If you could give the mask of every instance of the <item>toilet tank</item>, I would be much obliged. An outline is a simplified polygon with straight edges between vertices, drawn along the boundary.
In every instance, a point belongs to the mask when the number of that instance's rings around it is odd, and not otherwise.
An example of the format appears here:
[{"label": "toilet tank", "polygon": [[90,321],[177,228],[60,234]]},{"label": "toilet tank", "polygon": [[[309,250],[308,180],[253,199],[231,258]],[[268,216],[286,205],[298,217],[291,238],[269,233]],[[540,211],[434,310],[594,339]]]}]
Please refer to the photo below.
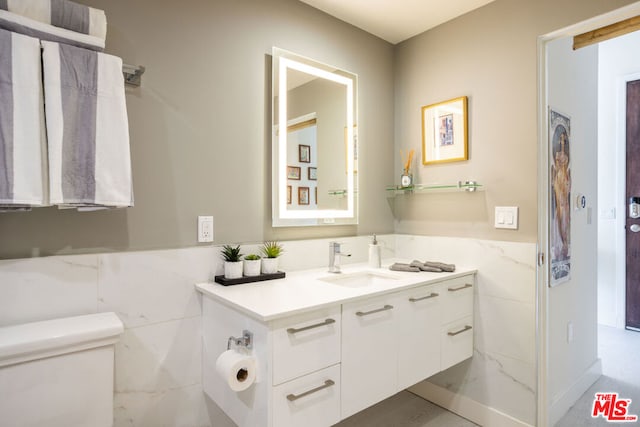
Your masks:
[{"label": "toilet tank", "polygon": [[3,427],[26,426],[68,427],[79,426],[103,427],[113,425],[114,346],[123,331],[123,325],[115,313],[100,313],[4,327],[0,327],[0,423]]}]

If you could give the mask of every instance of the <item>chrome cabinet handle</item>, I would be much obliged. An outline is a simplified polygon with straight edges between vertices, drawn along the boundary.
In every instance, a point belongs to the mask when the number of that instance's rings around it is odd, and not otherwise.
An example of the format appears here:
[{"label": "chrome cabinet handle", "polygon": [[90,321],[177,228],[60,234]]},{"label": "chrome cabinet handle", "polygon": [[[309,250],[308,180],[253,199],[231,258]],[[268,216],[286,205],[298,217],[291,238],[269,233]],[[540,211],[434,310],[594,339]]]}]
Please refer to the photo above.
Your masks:
[{"label": "chrome cabinet handle", "polygon": [[329,318],[324,321],[316,324],[315,324],[304,327],[298,328],[288,328],[287,331],[289,334],[293,334],[312,329],[332,324],[336,322],[333,318]]},{"label": "chrome cabinet handle", "polygon": [[297,395],[293,394],[290,394],[285,397],[290,401],[295,401],[299,399],[324,389],[332,386],[336,384],[335,383],[334,381],[329,379],[325,381],[323,385],[317,387]]},{"label": "chrome cabinet handle", "polygon": [[464,289],[469,288],[473,286],[472,284],[466,284],[462,286],[457,288],[448,288],[449,293],[450,292],[454,292],[459,291]]},{"label": "chrome cabinet handle", "polygon": [[437,293],[431,293],[430,295],[418,298],[412,298],[414,297],[409,298],[409,301],[412,302],[417,302],[423,300],[434,298],[439,296],[439,294]]},{"label": "chrome cabinet handle", "polygon": [[384,311],[393,309],[394,307],[391,305],[385,305],[385,306],[379,309],[372,310],[367,312],[363,312],[359,311],[355,313],[356,315],[360,317],[376,313]]},{"label": "chrome cabinet handle", "polygon": [[458,331],[454,332],[448,332],[447,334],[450,336],[455,336],[459,334],[472,329],[472,326],[468,325],[465,325],[464,328]]}]

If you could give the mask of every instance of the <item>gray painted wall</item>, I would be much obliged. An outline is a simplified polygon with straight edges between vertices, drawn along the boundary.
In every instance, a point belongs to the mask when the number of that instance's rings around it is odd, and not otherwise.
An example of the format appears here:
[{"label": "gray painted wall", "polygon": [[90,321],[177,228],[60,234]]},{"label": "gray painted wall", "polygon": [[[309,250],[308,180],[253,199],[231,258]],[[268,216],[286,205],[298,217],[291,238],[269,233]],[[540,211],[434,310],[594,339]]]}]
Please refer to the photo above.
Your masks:
[{"label": "gray painted wall", "polygon": [[[396,198],[396,233],[469,237],[509,241],[536,242],[537,235],[537,37],[634,2],[625,0],[606,1],[596,0],[498,0],[398,45],[396,50],[395,95],[395,141],[396,149],[395,176],[401,173],[400,149],[414,148],[421,154],[421,106],[461,96],[469,96],[469,161],[426,166],[416,163],[417,181],[446,183],[474,179],[486,186],[486,190],[473,195],[462,193]],[[494,226],[494,206],[519,206],[520,230],[496,230]]]},{"label": "gray painted wall", "polygon": [[[127,88],[135,198],[135,207],[124,210],[84,213],[46,208],[27,213],[0,214],[0,259],[70,253],[121,251],[196,246],[197,215],[213,215],[215,223],[215,244],[257,242],[267,239],[291,239],[393,232],[393,218],[384,194],[384,186],[392,180],[393,96],[393,46],[356,28],[294,0],[192,0],[181,2],[161,2],[150,0],[89,0],[81,2],[105,10],[108,20],[107,52],[122,57],[125,63],[145,65],[142,88]],[[356,73],[359,79],[360,188],[361,219],[359,226],[315,227],[271,229],[270,161],[271,65],[270,54],[274,45]]]}]

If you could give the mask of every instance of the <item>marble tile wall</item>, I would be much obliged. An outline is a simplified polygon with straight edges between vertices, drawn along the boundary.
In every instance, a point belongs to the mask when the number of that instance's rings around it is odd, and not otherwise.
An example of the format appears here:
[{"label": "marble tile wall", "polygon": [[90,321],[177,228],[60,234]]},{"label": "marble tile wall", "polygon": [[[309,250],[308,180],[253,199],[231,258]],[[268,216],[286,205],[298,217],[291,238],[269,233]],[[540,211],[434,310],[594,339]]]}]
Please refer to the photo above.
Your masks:
[{"label": "marble tile wall", "polygon": [[531,425],[535,425],[536,399],[536,344],[535,340],[536,260],[536,245],[532,243],[503,242],[461,238],[396,235],[396,257],[407,259],[434,260],[475,267],[478,271],[474,312],[474,357],[430,378],[430,382],[507,414]]},{"label": "marble tile wall", "polygon": [[[114,417],[116,426],[233,426],[230,422],[201,391],[201,298],[194,288],[195,283],[210,280],[223,269],[218,247],[209,246],[184,249],[35,258],[15,260],[0,260],[0,326],[113,310],[125,324],[125,332],[116,347]],[[535,287],[535,245],[474,240],[396,235],[379,236],[383,257],[426,258],[450,261],[477,267],[479,271],[476,304],[475,356],[472,361],[457,366],[433,378],[433,382],[528,422],[535,412],[534,390],[535,386],[534,315]],[[328,259],[328,239],[285,242],[280,267],[286,271],[324,267]],[[365,262],[368,255],[369,236],[338,238],[343,244],[343,251],[352,254],[344,263]],[[257,245],[243,245],[244,253],[257,252]]]}]

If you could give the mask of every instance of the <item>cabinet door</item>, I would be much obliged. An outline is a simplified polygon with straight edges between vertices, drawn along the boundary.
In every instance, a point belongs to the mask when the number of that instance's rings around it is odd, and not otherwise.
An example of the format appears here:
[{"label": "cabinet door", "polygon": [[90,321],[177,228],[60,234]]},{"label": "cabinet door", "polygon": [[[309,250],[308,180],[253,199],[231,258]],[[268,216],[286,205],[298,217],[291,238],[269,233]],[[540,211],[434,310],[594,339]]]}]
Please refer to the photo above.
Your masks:
[{"label": "cabinet door", "polygon": [[325,427],[333,425],[340,421],[340,366],[339,364],[282,384],[273,388],[273,427]]},{"label": "cabinet door", "polygon": [[398,343],[398,391],[411,386],[437,373],[440,369],[441,345],[440,339],[441,325],[441,313],[442,287],[438,285],[429,285],[402,292],[398,304],[399,325],[397,329]]},{"label": "cabinet door", "polygon": [[442,314],[442,324],[447,324],[451,322],[473,314],[474,276],[472,275],[465,276],[448,280],[441,284],[442,288],[443,303]]},{"label": "cabinet door", "polygon": [[275,322],[273,336],[273,386],[303,375],[313,372],[340,362],[340,340],[341,322],[340,305],[332,308],[317,311]]},{"label": "cabinet door", "polygon": [[456,364],[473,356],[473,316],[466,317],[442,326],[441,338],[442,346],[441,370],[444,370]]},{"label": "cabinet door", "polygon": [[342,418],[345,418],[396,393],[397,389],[397,318],[398,314],[397,301],[397,296],[383,296],[343,305],[342,327]]}]

